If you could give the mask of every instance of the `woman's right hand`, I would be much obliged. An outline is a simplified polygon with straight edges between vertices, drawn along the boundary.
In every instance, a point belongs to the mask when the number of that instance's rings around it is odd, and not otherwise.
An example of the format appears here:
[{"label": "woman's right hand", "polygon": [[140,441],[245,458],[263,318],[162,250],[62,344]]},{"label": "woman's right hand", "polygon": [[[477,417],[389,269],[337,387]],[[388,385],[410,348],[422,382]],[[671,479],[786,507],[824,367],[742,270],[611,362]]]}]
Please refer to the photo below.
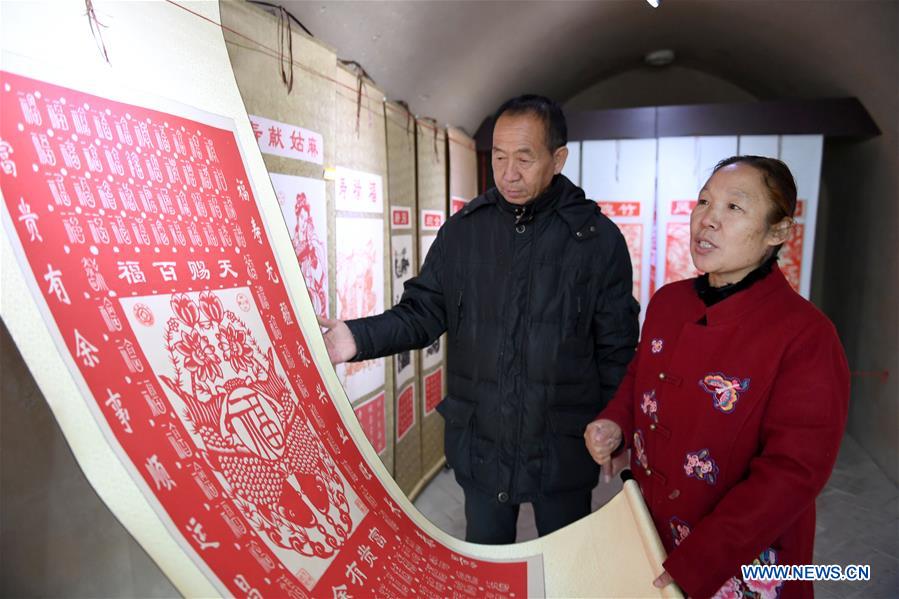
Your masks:
[{"label": "woman's right hand", "polygon": [[614,466],[620,466],[620,460],[613,460],[619,463],[613,464],[612,454],[619,448],[622,441],[622,432],[620,427],[613,421],[606,419],[599,419],[588,424],[584,434],[586,447],[592,457],[602,468],[604,482],[609,482],[616,472]]}]

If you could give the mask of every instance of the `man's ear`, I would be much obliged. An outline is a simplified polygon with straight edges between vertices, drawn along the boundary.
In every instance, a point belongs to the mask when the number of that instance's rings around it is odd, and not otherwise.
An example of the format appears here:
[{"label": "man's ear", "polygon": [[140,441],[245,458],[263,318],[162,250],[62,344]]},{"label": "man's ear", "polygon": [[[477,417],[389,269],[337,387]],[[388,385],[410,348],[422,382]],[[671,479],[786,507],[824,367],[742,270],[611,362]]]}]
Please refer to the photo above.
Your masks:
[{"label": "man's ear", "polygon": [[562,172],[569,153],[567,146],[562,146],[553,151],[554,174],[558,174]]}]

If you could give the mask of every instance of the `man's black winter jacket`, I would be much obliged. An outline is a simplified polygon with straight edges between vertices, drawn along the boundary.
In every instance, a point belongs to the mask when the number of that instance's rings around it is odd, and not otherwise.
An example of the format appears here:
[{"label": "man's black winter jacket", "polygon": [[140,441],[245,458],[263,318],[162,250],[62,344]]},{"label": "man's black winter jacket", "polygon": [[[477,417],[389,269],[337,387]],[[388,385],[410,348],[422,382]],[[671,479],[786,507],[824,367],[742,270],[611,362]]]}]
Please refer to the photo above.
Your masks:
[{"label": "man's black winter jacket", "polygon": [[447,396],[437,408],[445,420],[445,454],[463,488],[474,486],[512,503],[531,501],[539,495],[587,489],[597,483],[598,467],[587,452],[583,438],[585,427],[611,398],[633,354],[638,334],[638,305],[632,296],[632,267],[625,242],[618,228],[569,179],[557,174],[548,190],[530,205],[524,215],[516,217],[515,206],[506,202],[495,188],[475,199],[442,226],[418,276],[407,282],[401,303],[381,315],[347,322],[358,347],[357,361],[427,346],[447,331]]}]

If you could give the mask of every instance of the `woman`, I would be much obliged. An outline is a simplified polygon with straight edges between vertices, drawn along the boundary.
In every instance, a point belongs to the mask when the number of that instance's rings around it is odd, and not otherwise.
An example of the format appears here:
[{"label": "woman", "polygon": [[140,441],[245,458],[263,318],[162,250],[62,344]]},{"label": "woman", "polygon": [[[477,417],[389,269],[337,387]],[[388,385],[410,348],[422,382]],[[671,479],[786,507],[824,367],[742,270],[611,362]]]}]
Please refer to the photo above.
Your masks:
[{"label": "woman", "polygon": [[775,159],[739,155],[720,162],[702,190],[691,216],[691,257],[703,276],[660,288],[649,305],[638,351],[614,398],[585,432],[587,448],[609,477],[615,457],[631,448],[631,465],[668,554],[656,587],[674,581],[690,597],[812,597],[811,582],[743,581],[741,564],[812,564],[815,523],[815,499],[829,477],[845,427],[850,382],[844,353],[831,321],[791,288],[776,264],[777,252],[789,236],[796,203],[796,186],[786,165]]}]

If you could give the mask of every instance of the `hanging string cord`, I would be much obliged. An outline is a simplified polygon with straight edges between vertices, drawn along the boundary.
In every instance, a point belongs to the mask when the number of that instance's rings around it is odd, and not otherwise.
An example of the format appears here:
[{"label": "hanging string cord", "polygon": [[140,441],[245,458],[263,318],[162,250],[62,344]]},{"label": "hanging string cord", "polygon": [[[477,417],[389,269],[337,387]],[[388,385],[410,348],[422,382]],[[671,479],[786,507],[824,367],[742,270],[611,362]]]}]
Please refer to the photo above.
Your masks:
[{"label": "hanging string cord", "polygon": [[439,129],[436,119],[429,117],[420,117],[419,121],[420,121],[422,125],[429,126],[433,127],[433,142],[434,154],[435,162],[439,162],[438,133]]},{"label": "hanging string cord", "polygon": [[[373,85],[377,85],[361,64],[353,60],[348,60],[338,59],[338,62],[355,72],[357,81],[356,100],[357,105],[355,131],[358,139],[360,128],[360,120],[361,116],[364,81],[367,78]],[[366,93],[366,100],[368,98]]]},{"label": "hanging string cord", "polygon": [[86,13],[89,23],[92,35],[107,64],[111,64],[102,34],[101,28],[106,28],[106,26],[100,22],[97,16],[91,0],[85,0]]},{"label": "hanging string cord", "polygon": [[360,121],[362,103],[363,83],[363,79],[361,75],[357,75],[357,96],[356,100],[357,104],[356,117],[356,121],[355,125],[357,138],[359,137]]},{"label": "hanging string cord", "polygon": [[[414,123],[414,117],[407,102],[399,100],[395,103],[402,108],[405,113],[406,119],[406,133],[408,138],[412,130],[412,127]],[[411,143],[411,136],[410,138],[410,145]]]},{"label": "hanging string cord", "polygon": [[[278,22],[278,45],[279,63],[281,78],[287,89],[287,93],[290,94],[292,90],[294,78],[293,67],[292,31],[290,23],[289,14],[283,7],[279,7]],[[285,56],[285,45],[288,53]]]},{"label": "hanging string cord", "polygon": [[249,3],[268,7],[275,9],[278,9],[288,16],[287,17],[295,23],[307,34],[311,37],[315,37],[308,28],[291,13],[281,6],[271,3],[258,0],[248,0]]}]

